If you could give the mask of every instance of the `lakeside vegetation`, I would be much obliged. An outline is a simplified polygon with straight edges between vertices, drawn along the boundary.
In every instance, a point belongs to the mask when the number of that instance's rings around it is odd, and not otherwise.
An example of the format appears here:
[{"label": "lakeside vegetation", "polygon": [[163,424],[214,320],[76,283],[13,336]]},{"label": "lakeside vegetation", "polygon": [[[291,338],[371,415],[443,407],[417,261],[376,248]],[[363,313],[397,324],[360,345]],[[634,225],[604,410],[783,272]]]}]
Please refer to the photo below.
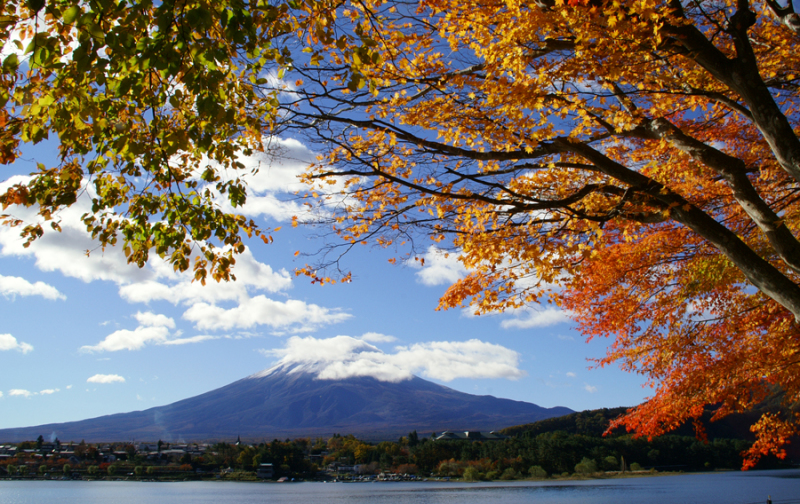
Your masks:
[{"label": "lakeside vegetation", "polygon": [[[630,471],[675,471],[734,470],[742,467],[742,455],[753,443],[744,439],[716,438],[705,442],[687,435],[668,435],[650,439],[635,439],[627,434],[601,436],[615,410],[596,410],[506,429],[509,438],[497,441],[435,440],[434,435],[420,436],[415,430],[397,441],[368,442],[351,435],[254,443],[172,444],[162,442],[133,444],[45,443],[42,438],[0,448],[0,476],[15,478],[47,478],[181,480],[190,479],[255,480],[259,464],[272,464],[272,479],[352,479],[377,477],[390,478],[460,478],[468,481],[489,480],[512,480],[526,478],[607,477]],[[779,467],[785,463],[775,458],[763,458],[758,468]]]}]

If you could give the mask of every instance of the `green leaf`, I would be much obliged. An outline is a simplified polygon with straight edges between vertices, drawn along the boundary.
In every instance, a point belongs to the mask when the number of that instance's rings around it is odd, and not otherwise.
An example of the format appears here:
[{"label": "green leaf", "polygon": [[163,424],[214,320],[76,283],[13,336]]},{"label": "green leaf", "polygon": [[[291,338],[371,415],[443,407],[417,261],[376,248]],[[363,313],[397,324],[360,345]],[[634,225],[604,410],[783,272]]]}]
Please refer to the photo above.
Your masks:
[{"label": "green leaf", "polygon": [[115,90],[115,97],[121,97],[127,94],[131,87],[131,79],[127,77],[122,79]]},{"label": "green leaf", "polygon": [[90,33],[91,33],[92,37],[95,41],[101,45],[105,43],[105,33],[101,26],[95,23],[91,23],[88,27]]},{"label": "green leaf", "polygon": [[2,65],[3,73],[12,73],[16,71],[19,66],[18,58],[16,54],[12,53],[4,59]]},{"label": "green leaf", "polygon": [[76,5],[66,10],[63,15],[63,20],[65,24],[72,24],[76,20],[78,16],[81,12],[80,8]]},{"label": "green leaf", "polygon": [[52,53],[47,46],[41,46],[34,51],[33,62],[38,65],[45,66],[49,62],[52,57]]},{"label": "green leaf", "polygon": [[10,26],[15,25],[17,20],[15,16],[10,16],[2,15],[4,16],[0,16],[0,29],[6,29]]}]

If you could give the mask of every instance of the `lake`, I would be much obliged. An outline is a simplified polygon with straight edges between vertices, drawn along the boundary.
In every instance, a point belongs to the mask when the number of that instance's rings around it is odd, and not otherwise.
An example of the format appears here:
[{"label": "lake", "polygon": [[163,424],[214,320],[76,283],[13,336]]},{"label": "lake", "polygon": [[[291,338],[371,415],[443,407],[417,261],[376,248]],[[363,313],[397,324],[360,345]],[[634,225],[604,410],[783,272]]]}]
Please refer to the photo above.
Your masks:
[{"label": "lake", "polygon": [[601,480],[569,481],[460,483],[456,482],[288,483],[186,482],[164,483],[124,481],[0,481],[0,504],[29,504],[51,502],[62,504],[248,504],[252,503],[375,504],[401,503],[406,504],[598,504],[602,503],[667,504],[763,504],[771,494],[773,504],[800,504],[800,470],[784,470],[670,475],[638,478]]}]

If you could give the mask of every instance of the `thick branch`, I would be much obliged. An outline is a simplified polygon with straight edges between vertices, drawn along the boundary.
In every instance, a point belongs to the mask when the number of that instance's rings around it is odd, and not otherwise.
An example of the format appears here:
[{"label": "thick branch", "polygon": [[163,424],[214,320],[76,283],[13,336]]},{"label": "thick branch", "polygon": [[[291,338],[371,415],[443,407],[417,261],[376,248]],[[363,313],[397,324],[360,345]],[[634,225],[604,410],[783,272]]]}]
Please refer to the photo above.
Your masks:
[{"label": "thick branch", "polygon": [[787,0],[787,6],[785,7],[780,6],[776,0],[766,0],[766,3],[778,21],[785,26],[797,34],[800,34],[800,16],[794,10],[792,0]]},{"label": "thick branch", "polygon": [[783,221],[760,196],[747,176],[747,167],[741,159],[731,156],[688,135],[664,118],[649,121],[644,127],[636,130],[651,138],[668,140],[676,147],[698,161],[711,168],[721,175],[730,186],[737,201],[765,235],[774,249],[785,263],[795,271],[800,272],[800,243]]},{"label": "thick branch", "polygon": [[687,49],[685,55],[699,64],[714,77],[740,96],[752,115],[753,121],[766,140],[781,167],[800,183],[800,141],[795,134],[791,125],[776,103],[759,73],[758,64],[747,34],[748,30],[755,21],[755,14],[746,9],[741,9],[732,17],[728,32],[733,38],[738,56],[732,60],[727,57],[694,25],[666,25],[664,31],[674,37],[675,43]]},{"label": "thick branch", "polygon": [[662,184],[620,164],[585,144],[561,140],[557,143],[566,151],[574,152],[593,162],[598,168],[609,176],[627,184],[647,194],[669,206],[671,216],[677,221],[691,229],[714,246],[742,271],[746,278],[761,291],[787,309],[800,321],[800,288],[780,271],[756,253],[734,233],[707,214]]},{"label": "thick branch", "polygon": [[[557,154],[558,150],[553,148],[551,144],[542,143],[529,152],[525,150],[503,151],[487,151],[483,152],[459,147],[426,139],[422,137],[415,135],[392,124],[381,121],[360,120],[338,116],[303,114],[296,114],[296,117],[303,116],[314,122],[319,121],[326,121],[339,123],[366,129],[381,131],[394,135],[399,139],[429,151],[479,161],[507,161],[525,159],[535,159],[552,154]],[[589,140],[594,141],[601,140],[608,135]]]}]

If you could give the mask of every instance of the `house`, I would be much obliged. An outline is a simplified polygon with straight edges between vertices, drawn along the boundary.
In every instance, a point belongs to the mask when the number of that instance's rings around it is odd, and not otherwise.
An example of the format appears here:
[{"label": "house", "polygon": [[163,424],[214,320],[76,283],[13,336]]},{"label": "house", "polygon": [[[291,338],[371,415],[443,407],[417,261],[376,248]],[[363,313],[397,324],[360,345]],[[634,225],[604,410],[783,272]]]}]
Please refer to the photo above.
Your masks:
[{"label": "house", "polygon": [[165,458],[176,462],[180,460],[186,453],[183,449],[171,448],[166,450],[164,449],[161,450],[160,454],[162,458]]},{"label": "house", "polygon": [[256,477],[263,479],[270,479],[274,477],[274,471],[273,464],[269,463],[263,463],[258,466],[256,473]]},{"label": "house", "polygon": [[356,474],[355,466],[349,463],[339,461],[341,462],[334,462],[328,465],[326,469],[328,473],[345,474]]}]

